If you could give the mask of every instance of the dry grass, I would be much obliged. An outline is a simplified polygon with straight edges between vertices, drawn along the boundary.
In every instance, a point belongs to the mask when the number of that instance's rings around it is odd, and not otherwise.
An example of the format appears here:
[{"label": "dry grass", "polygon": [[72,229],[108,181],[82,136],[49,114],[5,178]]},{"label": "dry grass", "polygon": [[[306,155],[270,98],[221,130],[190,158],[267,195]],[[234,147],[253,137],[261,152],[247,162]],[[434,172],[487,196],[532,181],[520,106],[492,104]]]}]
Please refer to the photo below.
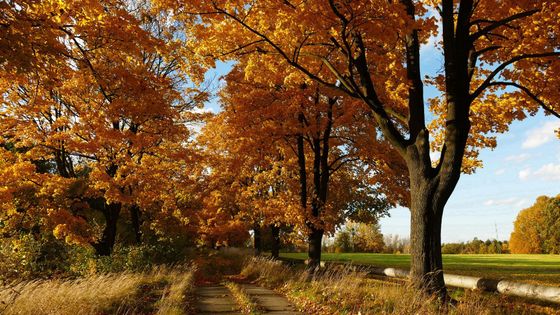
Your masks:
[{"label": "dry grass", "polygon": [[253,259],[247,261],[246,265],[242,272],[244,276],[255,279],[264,285],[282,291],[301,310],[305,310],[306,314],[454,314],[476,315],[483,314],[519,314],[556,313],[552,308],[534,308],[516,304],[495,295],[487,295],[471,291],[458,291],[453,293],[458,302],[455,306],[442,307],[440,303],[433,298],[424,296],[412,288],[402,284],[377,280],[366,277],[366,273],[348,268],[339,268],[322,271],[312,276],[302,269],[297,271],[278,262],[265,259]]},{"label": "dry grass", "polygon": [[[156,301],[160,309],[171,308],[178,303],[183,302],[182,292],[186,291],[192,281],[192,271],[183,277],[179,274],[183,269],[159,267],[147,272],[139,273],[131,273],[127,272],[116,274],[95,275],[85,278],[73,280],[41,280],[29,281],[0,287],[0,314],[61,314],[131,314],[154,313]],[[159,313],[163,314],[181,314],[179,313]],[[164,289],[170,282],[169,289]]]},{"label": "dry grass", "polygon": [[194,280],[195,268],[191,267],[177,268],[168,273],[167,277],[171,283],[166,289],[161,299],[158,303],[158,309],[156,314],[161,315],[179,315],[186,314],[190,311],[192,311],[194,306],[192,302],[192,299],[194,287]]}]

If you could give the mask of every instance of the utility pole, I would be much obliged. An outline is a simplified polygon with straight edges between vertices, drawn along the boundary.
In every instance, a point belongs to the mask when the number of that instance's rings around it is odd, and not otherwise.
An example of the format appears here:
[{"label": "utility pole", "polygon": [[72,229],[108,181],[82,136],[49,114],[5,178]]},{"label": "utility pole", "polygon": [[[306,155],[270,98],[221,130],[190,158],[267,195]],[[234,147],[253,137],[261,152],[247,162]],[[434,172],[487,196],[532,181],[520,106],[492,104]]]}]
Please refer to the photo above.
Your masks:
[{"label": "utility pole", "polygon": [[494,226],[495,224],[496,241],[496,249],[498,254],[501,254],[502,252],[502,248],[498,237],[499,237],[498,233],[497,224],[495,220],[495,222]]}]

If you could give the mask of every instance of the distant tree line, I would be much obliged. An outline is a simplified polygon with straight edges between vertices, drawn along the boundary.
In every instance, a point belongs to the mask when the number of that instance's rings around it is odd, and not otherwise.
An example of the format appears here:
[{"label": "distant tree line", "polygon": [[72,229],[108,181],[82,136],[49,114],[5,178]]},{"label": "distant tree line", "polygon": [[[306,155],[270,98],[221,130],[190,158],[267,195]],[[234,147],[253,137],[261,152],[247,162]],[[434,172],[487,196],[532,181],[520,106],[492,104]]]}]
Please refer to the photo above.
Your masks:
[{"label": "distant tree line", "polygon": [[[323,251],[333,253],[350,253],[354,252],[367,253],[410,254],[410,240],[395,234],[382,235],[378,223],[367,223],[347,222],[344,227],[335,233],[334,237],[329,241],[325,241],[323,245]],[[488,240],[481,240],[475,237],[473,240],[465,242],[445,243],[442,246],[442,254],[506,254],[510,253],[510,246],[508,241]]]},{"label": "distant tree line", "polygon": [[[354,252],[371,253],[410,254],[410,239],[391,234],[385,235],[381,234],[378,223],[372,224],[349,222],[340,230],[335,234],[334,238],[324,243],[323,248],[326,252],[335,253],[349,253]],[[475,237],[473,240],[465,242],[445,243],[442,246],[442,254],[506,254],[510,253],[509,241],[489,240],[481,240]]]},{"label": "distant tree line", "polygon": [[502,254],[509,253],[509,245],[508,241],[488,240],[484,241],[479,239],[475,237],[472,241],[457,243],[444,243],[442,246],[442,254]]}]

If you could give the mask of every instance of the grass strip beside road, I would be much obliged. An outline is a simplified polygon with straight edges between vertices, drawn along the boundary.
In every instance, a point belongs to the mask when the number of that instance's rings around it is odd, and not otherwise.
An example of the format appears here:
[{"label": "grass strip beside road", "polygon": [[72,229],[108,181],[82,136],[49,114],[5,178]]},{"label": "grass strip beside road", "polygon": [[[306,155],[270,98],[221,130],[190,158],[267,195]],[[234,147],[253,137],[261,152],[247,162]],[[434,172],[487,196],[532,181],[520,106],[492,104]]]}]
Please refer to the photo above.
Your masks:
[{"label": "grass strip beside road", "polygon": [[262,313],[258,305],[240,285],[236,283],[232,282],[226,282],[224,285],[229,289],[233,296],[236,302],[241,309],[244,314],[250,314],[257,315]]}]

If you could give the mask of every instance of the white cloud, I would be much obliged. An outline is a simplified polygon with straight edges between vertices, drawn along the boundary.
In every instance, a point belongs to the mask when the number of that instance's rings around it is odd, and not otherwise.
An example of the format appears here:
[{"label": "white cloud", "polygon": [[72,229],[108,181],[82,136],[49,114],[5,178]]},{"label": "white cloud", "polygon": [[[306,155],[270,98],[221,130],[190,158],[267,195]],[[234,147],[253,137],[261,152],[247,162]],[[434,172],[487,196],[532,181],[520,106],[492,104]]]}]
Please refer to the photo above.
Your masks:
[{"label": "white cloud", "polygon": [[496,176],[497,175],[501,175],[505,174],[506,170],[507,169],[502,168],[500,169],[499,169],[494,172]]},{"label": "white cloud", "polygon": [[534,172],[534,176],[543,180],[552,181],[560,181],[560,164],[549,163],[549,164],[544,165],[538,170]]},{"label": "white cloud", "polygon": [[538,147],[556,138],[555,131],[556,129],[560,128],[560,121],[551,121],[546,123],[542,126],[538,128],[533,129],[527,132],[527,137],[523,143],[522,148],[526,149]]},{"label": "white cloud", "polygon": [[511,197],[513,198],[501,199],[490,199],[484,202],[485,207],[486,206],[519,206],[523,205],[526,201],[525,199],[521,199],[516,197]]},{"label": "white cloud", "polygon": [[528,180],[531,175],[531,169],[529,168],[528,168],[521,170],[519,173],[519,178],[522,180]]},{"label": "white cloud", "polygon": [[560,164],[549,163],[544,165],[536,171],[533,171],[529,168],[523,170],[519,172],[519,179],[524,180],[534,179],[546,181],[560,181]]},{"label": "white cloud", "polygon": [[520,163],[525,161],[529,159],[531,156],[530,154],[524,153],[523,154],[515,155],[511,155],[505,158],[505,161]]},{"label": "white cloud", "polygon": [[528,199],[520,199],[516,204],[515,202],[515,206],[519,208],[523,207],[528,205],[529,201]]}]

